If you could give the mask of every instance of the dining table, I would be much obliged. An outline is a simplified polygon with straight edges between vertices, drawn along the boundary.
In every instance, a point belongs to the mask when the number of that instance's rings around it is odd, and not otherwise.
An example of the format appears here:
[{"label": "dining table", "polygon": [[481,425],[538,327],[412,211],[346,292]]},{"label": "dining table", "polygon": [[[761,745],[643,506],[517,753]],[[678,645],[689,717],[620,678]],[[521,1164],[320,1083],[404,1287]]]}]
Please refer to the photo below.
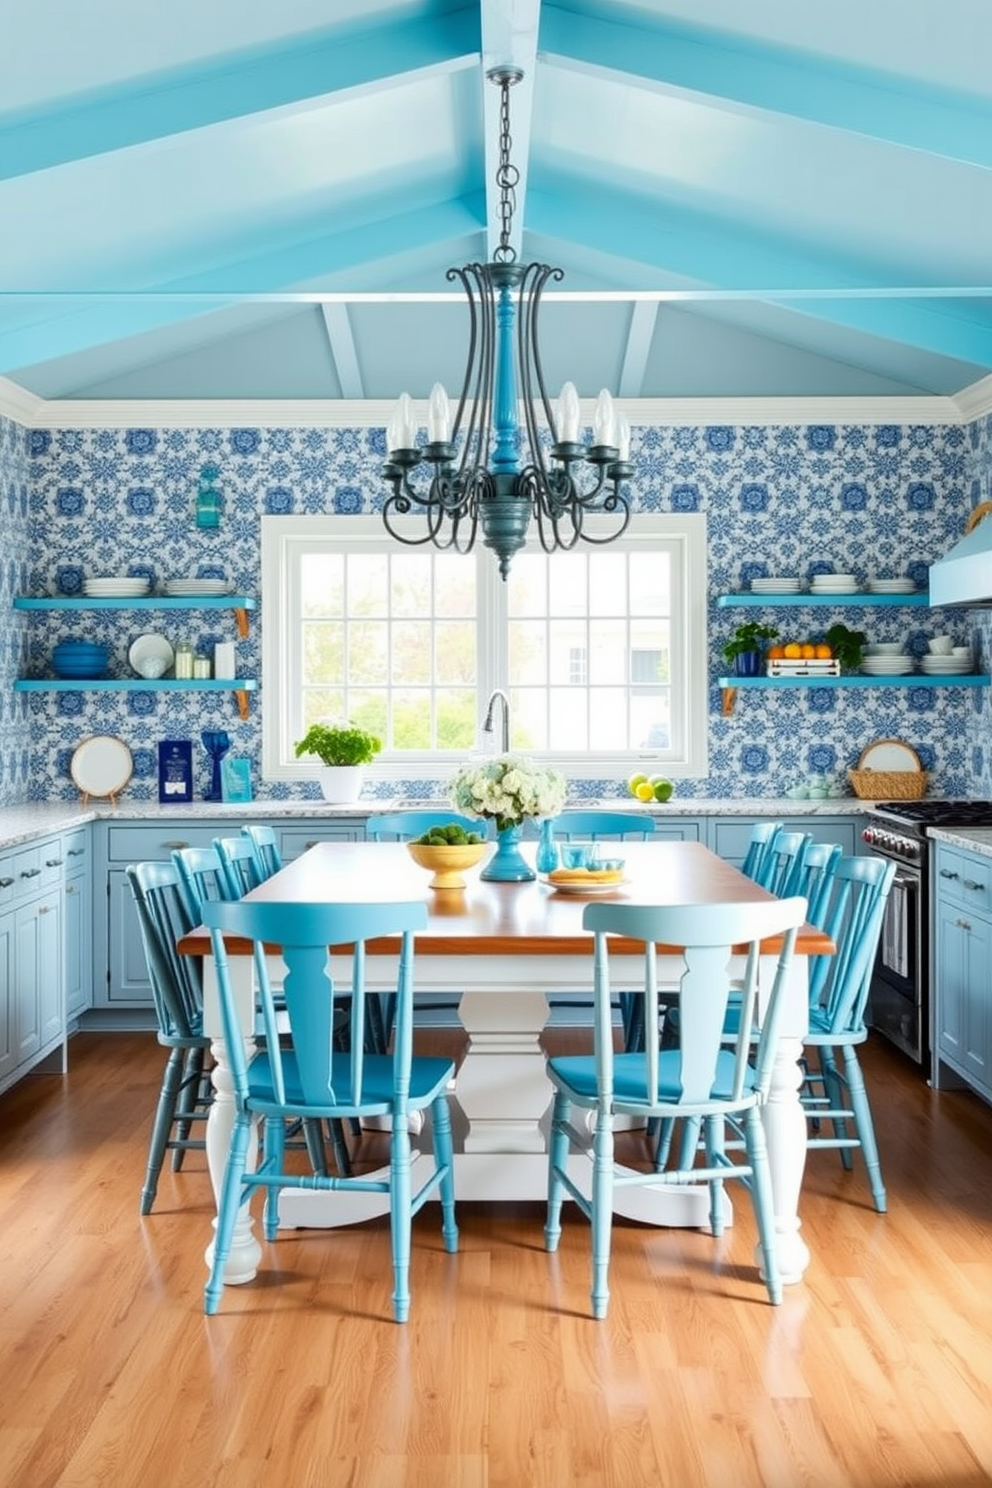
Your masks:
[{"label": "dining table", "polygon": [[[451,1091],[456,1200],[494,1203],[546,1200],[551,1097],[542,1038],[554,994],[592,991],[593,936],[581,923],[590,894],[566,890],[540,874],[524,882],[491,882],[480,875],[486,860],[465,874],[465,889],[432,889],[428,872],[415,864],[403,842],[319,842],[247,895],[256,902],[425,902],[428,926],[415,935],[414,992],[455,993],[466,1046]],[[799,1282],[810,1260],[798,1213],[806,1150],[806,1119],[800,1101],[802,1040],[808,1026],[808,957],[835,951],[830,938],[807,924],[799,932],[788,981],[769,1097],[762,1111],[770,1162],[780,1266],[784,1282]],[[759,903],[772,896],[698,841],[624,842],[622,881],[604,891],[610,898],[637,904]],[[206,1152],[215,1195],[219,1193],[236,1109],[209,934],[200,926],[177,942],[180,953],[203,958],[204,1031],[212,1041],[214,1097],[207,1124]],[[661,1226],[709,1227],[709,1196],[705,1183],[616,1188],[614,1210],[630,1219]],[[280,1227],[330,1227],[364,1221],[388,1208],[388,1194],[292,1189],[280,1195]],[[251,941],[225,936],[231,980],[247,1054],[254,1051],[255,991]],[[254,1277],[261,1253],[247,1204],[240,1213],[224,1280],[238,1284]],[[367,942],[366,979],[370,991],[395,988],[399,940],[385,938]],[[641,972],[642,944],[610,937],[611,971],[616,991],[635,989]],[[682,969],[681,947],[659,947],[659,978],[674,985]],[[345,946],[329,948],[331,974],[337,985],[350,986],[350,954]],[[771,985],[779,944],[762,943],[758,993]],[[273,978],[282,976],[278,946],[265,950]],[[579,1147],[571,1161],[591,1169],[591,1151]],[[744,947],[732,957],[731,976],[743,969]],[[523,843],[522,850],[532,865],[536,844]],[[733,1211],[724,1198],[726,1223]]]}]

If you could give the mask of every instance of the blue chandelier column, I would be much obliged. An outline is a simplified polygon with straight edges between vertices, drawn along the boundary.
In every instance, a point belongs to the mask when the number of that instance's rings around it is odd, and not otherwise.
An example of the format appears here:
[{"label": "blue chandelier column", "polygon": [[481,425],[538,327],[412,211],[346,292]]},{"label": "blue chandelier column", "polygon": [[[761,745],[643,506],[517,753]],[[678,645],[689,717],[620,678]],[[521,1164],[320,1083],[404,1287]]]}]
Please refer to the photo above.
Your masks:
[{"label": "blue chandelier column", "polygon": [[522,822],[498,831],[496,852],[479,875],[482,880],[498,882],[523,882],[535,879],[536,875],[520,853],[519,846],[522,835]]}]

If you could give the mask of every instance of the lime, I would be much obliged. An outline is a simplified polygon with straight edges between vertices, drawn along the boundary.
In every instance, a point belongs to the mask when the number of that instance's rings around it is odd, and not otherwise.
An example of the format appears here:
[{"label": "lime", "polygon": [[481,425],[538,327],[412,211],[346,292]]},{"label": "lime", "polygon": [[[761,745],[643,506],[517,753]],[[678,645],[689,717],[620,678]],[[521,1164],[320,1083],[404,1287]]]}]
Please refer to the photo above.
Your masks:
[{"label": "lime", "polygon": [[643,784],[648,783],[648,777],[642,773],[635,773],[629,777],[627,784],[630,793],[636,796],[638,787]]},{"label": "lime", "polygon": [[659,802],[666,802],[671,798],[673,790],[672,784],[669,780],[659,778],[654,785],[653,790],[654,799]]},{"label": "lime", "polygon": [[646,779],[635,787],[634,794],[641,801],[646,802],[651,801],[654,797],[654,789]]}]

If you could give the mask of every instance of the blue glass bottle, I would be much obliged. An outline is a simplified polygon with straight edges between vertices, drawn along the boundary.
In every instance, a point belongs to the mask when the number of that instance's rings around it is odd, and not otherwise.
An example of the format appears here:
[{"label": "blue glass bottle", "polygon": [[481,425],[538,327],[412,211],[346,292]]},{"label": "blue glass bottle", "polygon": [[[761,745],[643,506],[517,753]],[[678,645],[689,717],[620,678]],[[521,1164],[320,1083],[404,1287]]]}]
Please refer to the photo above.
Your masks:
[{"label": "blue glass bottle", "polygon": [[200,472],[196,511],[196,526],[202,529],[215,529],[219,527],[222,507],[222,497],[215,484],[219,474],[217,467],[211,464],[205,464]]},{"label": "blue glass bottle", "polygon": [[539,842],[536,857],[536,865],[539,872],[544,873],[550,873],[559,866],[559,851],[553,835],[553,818],[548,818],[541,821],[540,828]]}]

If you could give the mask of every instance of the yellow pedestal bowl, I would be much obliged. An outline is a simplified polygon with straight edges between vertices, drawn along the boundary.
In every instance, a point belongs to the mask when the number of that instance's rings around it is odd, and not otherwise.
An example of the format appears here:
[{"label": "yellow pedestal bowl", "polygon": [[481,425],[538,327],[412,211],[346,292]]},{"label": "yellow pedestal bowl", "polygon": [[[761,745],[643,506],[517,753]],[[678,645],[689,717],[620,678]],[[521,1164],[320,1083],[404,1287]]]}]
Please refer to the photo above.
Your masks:
[{"label": "yellow pedestal bowl", "polygon": [[436,889],[461,889],[465,887],[463,871],[474,866],[482,859],[491,844],[487,842],[445,845],[441,846],[408,841],[406,845],[411,856],[418,865],[431,871],[433,875],[429,887]]}]

